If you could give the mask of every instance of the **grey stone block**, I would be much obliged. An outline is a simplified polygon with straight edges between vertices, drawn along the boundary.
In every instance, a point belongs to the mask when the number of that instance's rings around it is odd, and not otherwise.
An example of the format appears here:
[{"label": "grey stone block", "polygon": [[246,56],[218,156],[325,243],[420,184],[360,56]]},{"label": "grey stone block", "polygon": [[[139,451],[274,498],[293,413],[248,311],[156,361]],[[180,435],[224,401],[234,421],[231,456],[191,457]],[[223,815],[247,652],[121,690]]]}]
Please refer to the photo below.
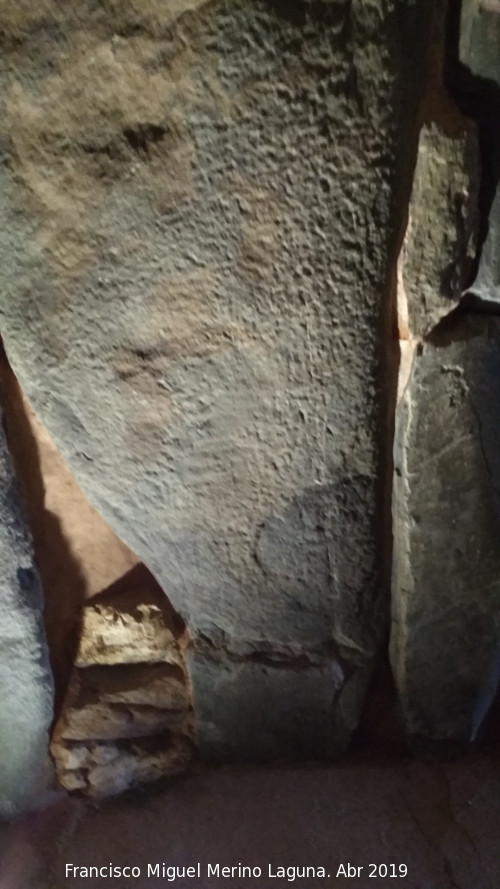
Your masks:
[{"label": "grey stone block", "polygon": [[43,627],[41,586],[33,561],[33,554],[28,530],[22,512],[4,431],[0,425],[0,562],[1,566],[0,593],[1,618],[0,623],[0,818],[10,818],[36,804],[50,786],[52,778],[48,752],[48,735],[53,713],[53,688]]},{"label": "grey stone block", "polygon": [[391,658],[408,731],[413,737],[433,741],[471,741],[476,735],[497,691],[500,675],[500,457],[500,319],[479,315],[460,318],[451,331],[441,331],[416,354],[412,373],[398,410],[395,451],[393,608],[391,642]]}]

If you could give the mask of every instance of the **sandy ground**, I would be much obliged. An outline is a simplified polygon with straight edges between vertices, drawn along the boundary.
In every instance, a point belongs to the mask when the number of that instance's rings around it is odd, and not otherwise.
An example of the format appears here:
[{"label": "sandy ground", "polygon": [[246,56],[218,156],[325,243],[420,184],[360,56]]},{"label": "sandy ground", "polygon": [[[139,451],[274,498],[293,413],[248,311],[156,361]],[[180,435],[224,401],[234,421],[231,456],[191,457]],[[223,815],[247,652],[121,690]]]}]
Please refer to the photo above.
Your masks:
[{"label": "sandy ground", "polygon": [[[173,886],[177,889],[279,889],[291,885],[305,889],[340,889],[344,886],[359,889],[386,889],[397,885],[404,889],[497,889],[500,884],[500,768],[492,758],[473,759],[458,764],[378,766],[351,764],[333,768],[288,769],[226,769],[200,772],[151,791],[97,806],[62,800],[43,812],[0,832],[0,889],[72,889],[110,887],[144,889]],[[108,867],[110,863],[117,867],[133,866],[140,869],[139,878],[65,876],[67,863],[80,867]],[[261,877],[208,877],[208,864],[232,867],[240,864],[261,869]],[[180,868],[199,866],[202,877],[148,876],[148,865]],[[276,876],[281,868],[324,867],[325,876],[292,879]],[[408,875],[391,877],[391,865],[406,866]],[[356,876],[344,877],[341,868],[356,867]],[[370,877],[370,865],[383,866],[377,876]]]}]

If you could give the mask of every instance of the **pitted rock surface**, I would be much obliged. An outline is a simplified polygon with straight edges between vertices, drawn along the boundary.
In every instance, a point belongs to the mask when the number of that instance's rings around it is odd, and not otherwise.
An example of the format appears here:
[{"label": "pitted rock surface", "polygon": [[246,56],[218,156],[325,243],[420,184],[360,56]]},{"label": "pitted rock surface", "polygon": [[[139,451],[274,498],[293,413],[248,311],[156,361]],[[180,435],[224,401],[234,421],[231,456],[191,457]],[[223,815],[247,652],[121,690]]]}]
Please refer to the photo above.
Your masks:
[{"label": "pitted rock surface", "polygon": [[[382,447],[381,357],[389,271],[404,80],[414,75],[417,32],[431,4],[377,0],[348,2],[175,2],[80,3],[76,9],[47,0],[38,6],[6,2],[1,6],[2,60],[0,259],[5,283],[0,296],[0,322],[9,358],[32,404],[91,502],[155,575],[192,634],[195,662],[207,647],[224,683],[241,682],[241,659],[264,651],[272,654],[250,704],[282,737],[296,731],[274,706],[287,667],[299,710],[308,696],[311,726],[322,725],[331,753],[343,747],[356,722],[372,658],[379,648],[387,615],[379,568],[380,491],[377,479]],[[229,718],[224,694],[209,715],[209,740],[226,735]],[[301,677],[297,667],[313,650],[320,660]],[[314,756],[314,737],[309,748],[301,728],[300,747]],[[255,755],[263,749],[255,732]]]}]

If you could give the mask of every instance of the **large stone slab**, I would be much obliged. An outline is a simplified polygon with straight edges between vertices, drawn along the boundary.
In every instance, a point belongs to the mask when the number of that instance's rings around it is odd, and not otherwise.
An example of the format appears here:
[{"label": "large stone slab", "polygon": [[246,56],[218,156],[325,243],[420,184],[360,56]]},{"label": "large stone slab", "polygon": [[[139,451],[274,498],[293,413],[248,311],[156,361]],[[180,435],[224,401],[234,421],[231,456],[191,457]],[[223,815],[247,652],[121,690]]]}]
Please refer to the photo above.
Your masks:
[{"label": "large stone slab", "polygon": [[462,117],[453,108],[444,124],[435,122],[424,124],[421,129],[409,211],[407,229],[400,259],[399,292],[399,332],[402,339],[425,336],[444,317],[458,305],[469,282],[477,247],[478,213],[478,197],[480,178],[480,167],[478,138],[474,123]]},{"label": "large stone slab", "polygon": [[22,512],[4,431],[0,425],[0,605],[1,609],[0,632],[0,818],[9,818],[30,807],[47,791],[52,779],[48,753],[48,732],[52,718],[53,690],[44,635],[42,615],[42,591],[34,565],[30,538]]},{"label": "large stone slab", "polygon": [[414,738],[432,741],[470,741],[476,736],[495,696],[500,678],[500,551],[498,545],[500,526],[500,410],[498,387],[500,376],[500,320],[482,315],[462,316],[450,331],[440,333],[417,350],[410,379],[398,408],[395,449],[393,612],[391,643],[391,658],[408,731]]},{"label": "large stone slab", "polygon": [[[379,568],[380,486],[378,482],[383,428],[380,367],[399,141],[404,78],[416,69],[412,60],[420,24],[431,4],[368,2],[159,2],[65,6],[49,0],[41,6],[1,5],[2,61],[0,261],[5,281],[0,298],[0,321],[10,359],[29,398],[90,500],[125,541],[144,560],[187,623],[195,650],[208,650],[224,686],[231,663],[238,685],[242,659],[267,659],[266,679],[253,682],[261,723],[280,718],[274,704],[284,688],[298,681],[300,699],[309,696],[311,732],[319,723],[331,729],[331,753],[346,744],[387,615]],[[210,737],[225,737],[242,710],[215,693],[209,715]],[[349,679],[357,689],[357,708],[343,706],[340,693]],[[305,680],[295,665],[314,654],[315,661]],[[256,756],[263,747],[254,733]],[[308,747],[300,727],[300,748]]]},{"label": "large stone slab", "polygon": [[466,0],[462,7],[460,45],[460,59],[476,78],[476,106],[474,110],[480,120],[483,131],[483,153],[485,164],[485,198],[483,211],[488,217],[484,243],[482,247],[478,272],[471,291],[483,300],[496,303],[500,301],[500,192],[498,185],[500,174],[500,130],[499,126],[500,96],[500,4],[495,0]]}]

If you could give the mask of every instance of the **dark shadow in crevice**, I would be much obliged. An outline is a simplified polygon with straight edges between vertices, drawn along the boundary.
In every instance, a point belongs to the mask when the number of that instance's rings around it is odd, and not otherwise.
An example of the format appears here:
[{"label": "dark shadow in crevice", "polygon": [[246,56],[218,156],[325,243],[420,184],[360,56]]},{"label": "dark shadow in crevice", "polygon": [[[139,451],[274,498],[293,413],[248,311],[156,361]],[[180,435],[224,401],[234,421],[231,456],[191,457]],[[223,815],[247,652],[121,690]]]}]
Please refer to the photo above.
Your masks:
[{"label": "dark shadow in crevice", "polygon": [[500,316],[500,303],[493,303],[485,301],[471,294],[466,294],[457,306],[438,322],[426,336],[424,341],[436,348],[449,347],[453,342],[464,341],[483,334],[490,320]]},{"label": "dark shadow in crevice", "polygon": [[0,397],[9,448],[12,456],[27,519],[32,535],[35,560],[42,582],[44,597],[44,620],[50,660],[55,686],[55,717],[57,718],[68,684],[77,649],[81,625],[81,618],[85,592],[85,581],[78,562],[73,555],[70,543],[63,533],[59,519],[45,507],[45,486],[41,471],[39,450],[25,410],[21,389],[8,361],[3,345],[0,340]]},{"label": "dark shadow in crevice", "polygon": [[376,761],[396,763],[408,758],[411,753],[404,727],[396,689],[387,651],[384,651],[377,661],[367,695],[361,721],[353,736],[349,750],[348,758],[353,758],[362,762]]},{"label": "dark shadow in crevice", "polygon": [[500,691],[498,691],[484,720],[478,732],[476,744],[482,752],[490,753],[494,755],[500,755]]},{"label": "dark shadow in crevice", "polygon": [[[429,332],[426,336],[424,342],[429,344],[436,348],[445,347],[449,347],[453,342],[468,339],[475,335],[472,330],[464,322],[464,316],[466,313],[463,299],[457,306],[440,320]],[[421,344],[419,354],[421,354],[423,348]]]},{"label": "dark shadow in crevice", "polygon": [[[395,755],[404,756],[408,751],[397,715],[398,709],[397,694],[388,655],[392,590],[393,530],[392,499],[393,490],[395,425],[400,361],[397,296],[398,292],[398,263],[408,224],[409,209],[418,154],[419,136],[423,118],[426,95],[433,75],[433,46],[435,34],[441,27],[443,0],[435,4],[426,0],[410,14],[407,10],[394,13],[392,47],[395,70],[400,72],[396,85],[394,98],[398,127],[393,182],[394,192],[391,223],[387,236],[388,261],[380,306],[379,337],[381,345],[381,356],[379,370],[379,387],[381,403],[379,418],[380,445],[377,478],[377,498],[378,508],[373,525],[373,533],[377,543],[378,566],[381,594],[380,612],[381,652],[365,702],[361,723],[352,740],[349,753],[362,758],[370,758],[371,754],[384,756],[391,746]],[[384,721],[391,722],[395,733],[392,743],[386,735],[389,727],[381,728]],[[384,717],[378,722],[377,705],[383,701]]]}]

